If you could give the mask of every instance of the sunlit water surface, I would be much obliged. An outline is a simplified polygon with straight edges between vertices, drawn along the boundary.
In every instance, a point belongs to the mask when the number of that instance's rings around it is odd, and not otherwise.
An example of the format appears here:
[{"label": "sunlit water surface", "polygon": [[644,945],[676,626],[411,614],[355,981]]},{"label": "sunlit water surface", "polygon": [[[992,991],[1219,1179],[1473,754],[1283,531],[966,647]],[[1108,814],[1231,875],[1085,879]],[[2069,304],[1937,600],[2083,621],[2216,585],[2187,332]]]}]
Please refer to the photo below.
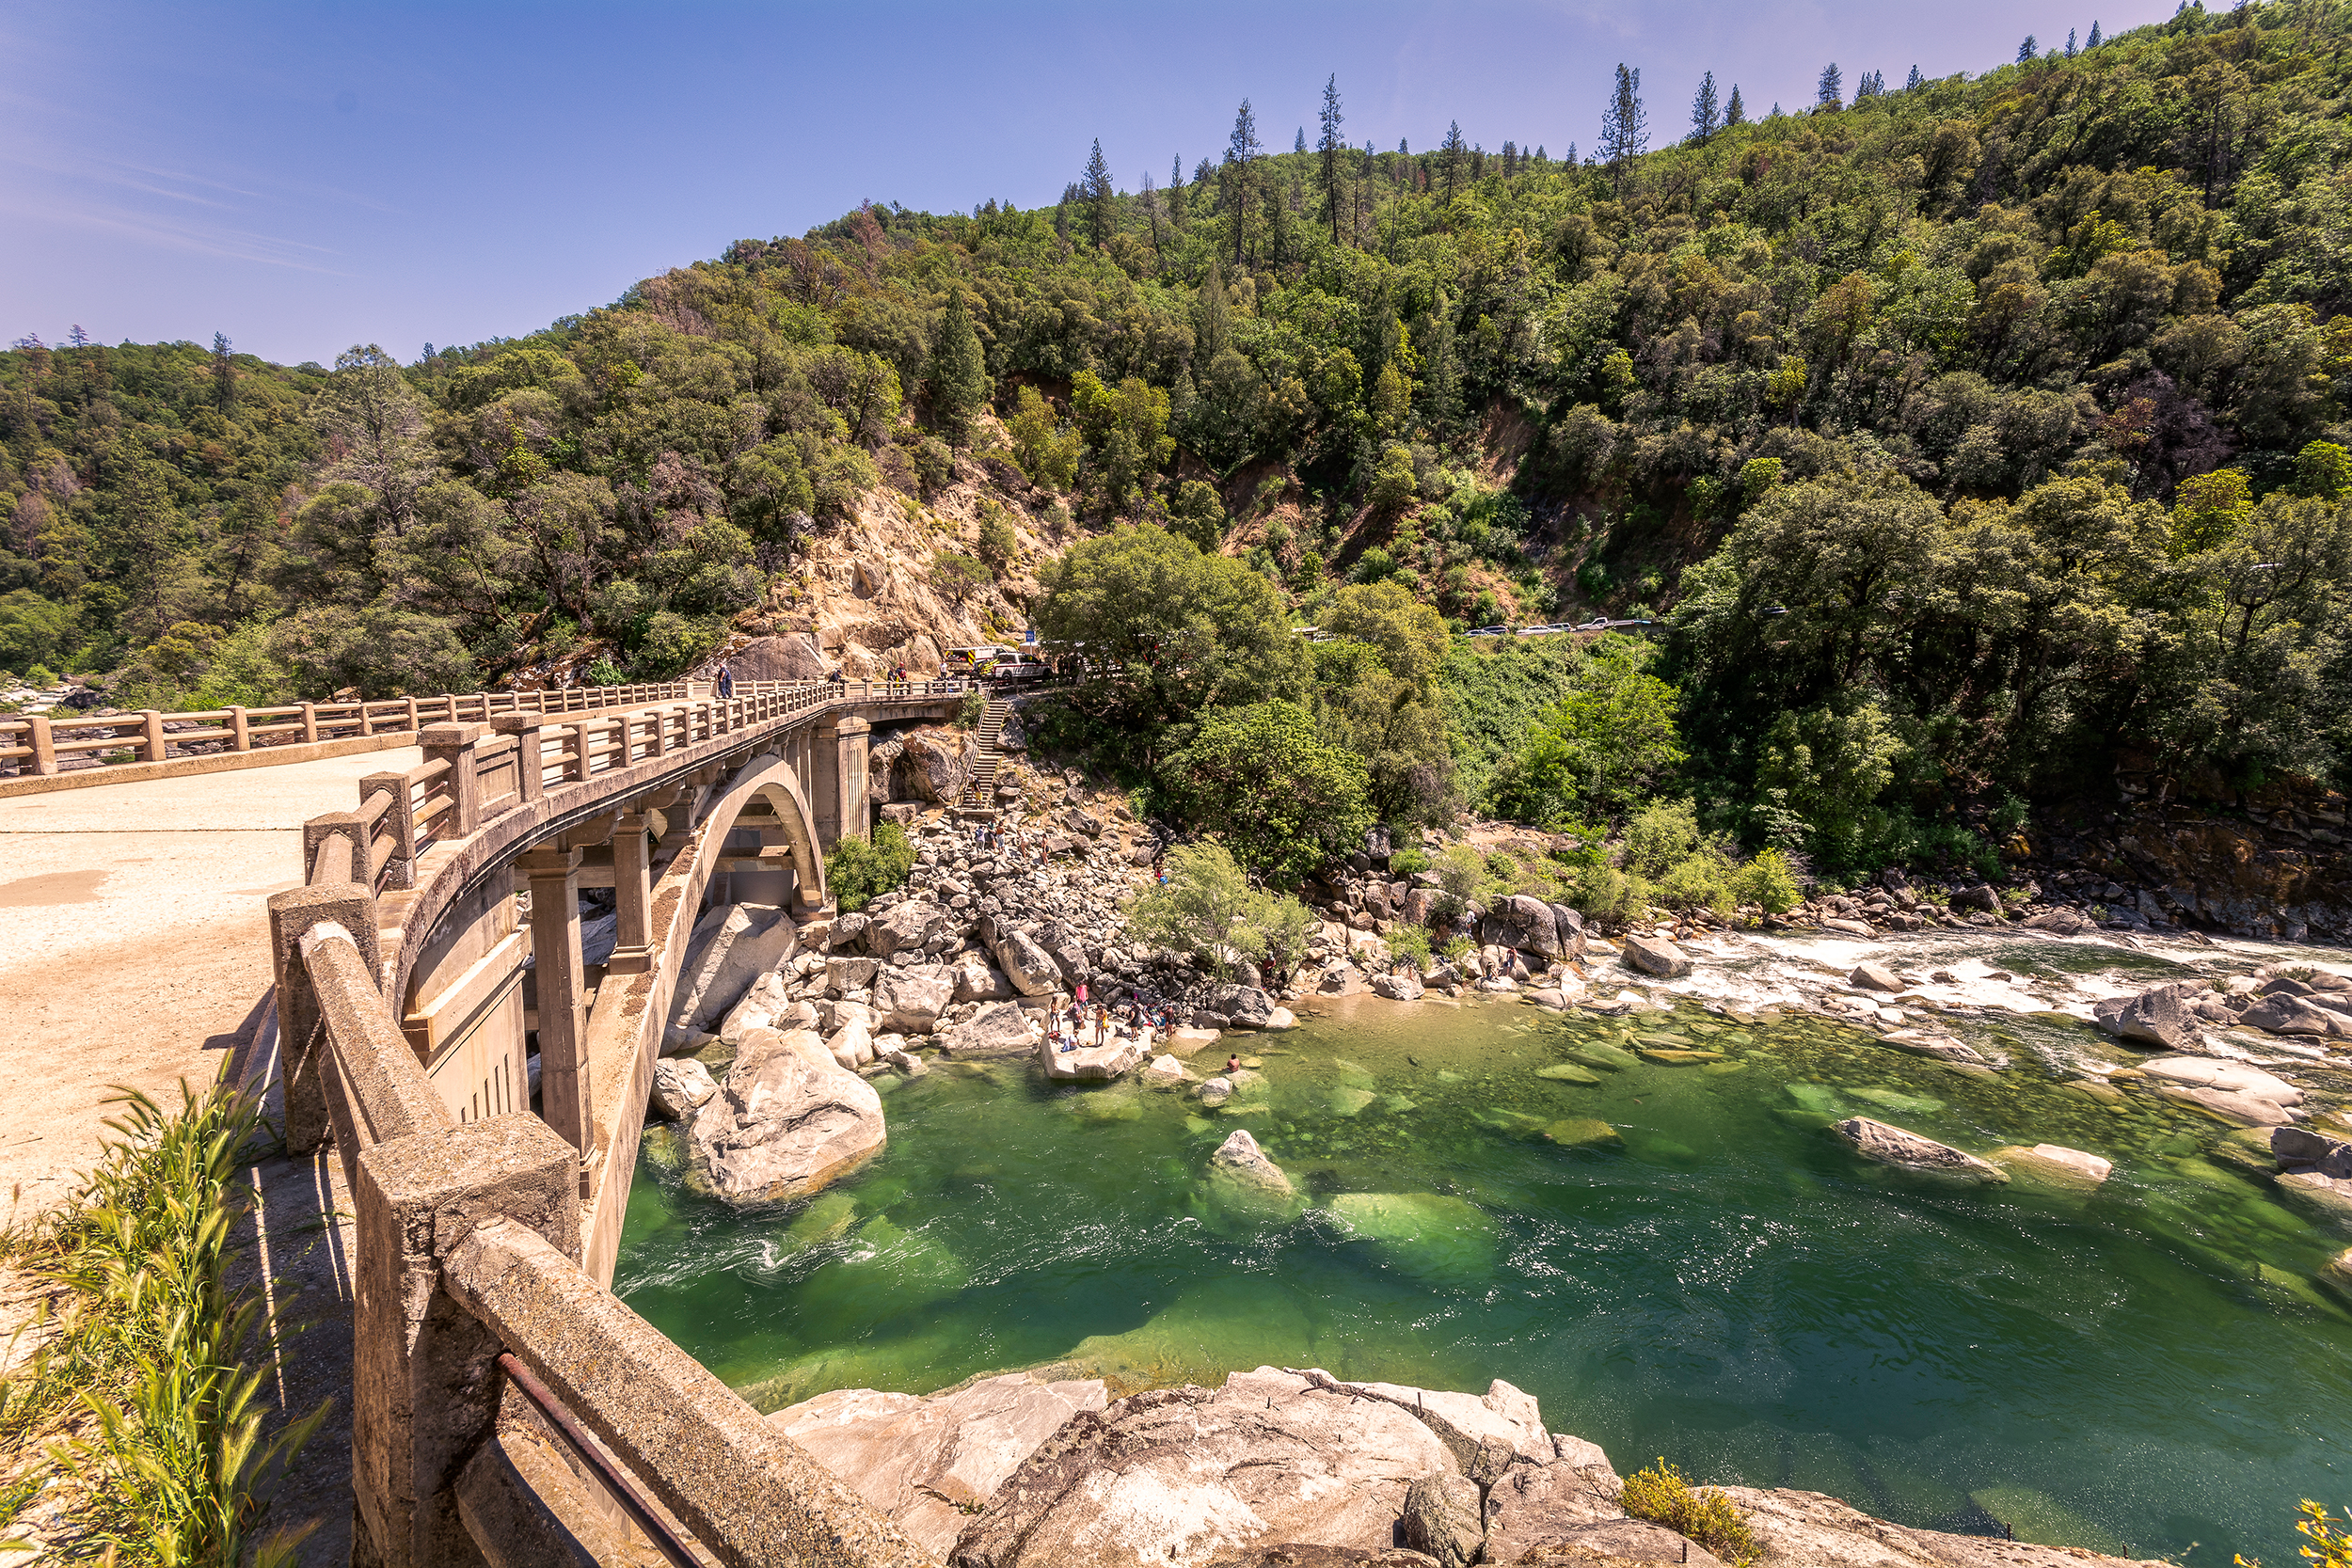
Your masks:
[{"label": "sunlit water surface", "polygon": [[[2288,1563],[2297,1498],[2352,1503],[2337,1451],[2352,1440],[2352,1316],[2312,1279],[2344,1241],[2280,1203],[2212,1122],[2141,1097],[2109,1106],[2062,1084],[2083,1061],[2135,1059],[2085,1027],[2046,1017],[1963,1024],[1958,1032],[2015,1059],[1998,1078],[1967,1075],[1802,1014],[1745,1023],[1692,1008],[1615,1020],[1545,1015],[1511,1003],[1456,1008],[1360,1000],[1240,1048],[1263,1057],[1268,1096],[1218,1113],[1134,1085],[1050,1087],[1022,1062],[881,1081],[891,1131],[886,1155],[812,1203],[741,1214],[691,1188],[674,1133],[647,1135],[614,1285],[630,1305],[764,1410],[844,1386],[925,1392],[988,1371],[1061,1362],[1130,1389],[1271,1364],[1472,1391],[1502,1376],[1540,1397],[1549,1426],[1598,1441],[1624,1470],[1663,1454],[1702,1479],[1822,1491],[1897,1521],[2152,1555],[2218,1568],[2236,1551]],[[2046,1141],[2104,1154],[2118,1169],[2097,1193],[1948,1186],[1864,1164],[1825,1129],[1862,1113],[1976,1150]],[[1273,1223],[1221,1214],[1202,1187],[1208,1155],[1234,1127],[1248,1128],[1314,1203]],[[1385,1210],[1385,1238],[1353,1237],[1327,1205],[1345,1194],[1429,1195]],[[2007,944],[2003,960],[2025,972],[2119,962],[2115,950]],[[1720,1062],[1665,1066],[1629,1053],[1677,1044],[1723,1053]],[[1586,1117],[1613,1127],[1622,1148],[1564,1146]],[[1538,1075],[1561,1063],[1584,1068],[1593,1085]],[[2159,959],[2122,957],[2151,978],[2170,972]]]}]

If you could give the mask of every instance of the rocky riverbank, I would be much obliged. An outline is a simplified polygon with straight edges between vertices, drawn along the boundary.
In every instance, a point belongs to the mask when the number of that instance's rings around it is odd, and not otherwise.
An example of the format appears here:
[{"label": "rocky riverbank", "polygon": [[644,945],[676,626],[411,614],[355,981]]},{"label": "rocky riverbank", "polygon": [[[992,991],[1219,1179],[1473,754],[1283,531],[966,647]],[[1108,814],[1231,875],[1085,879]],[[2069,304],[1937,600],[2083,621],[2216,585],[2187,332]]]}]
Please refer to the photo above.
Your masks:
[{"label": "rocky riverbank", "polygon": [[[1627,1514],[1624,1483],[1607,1453],[1586,1439],[1548,1431],[1537,1400],[1500,1379],[1481,1394],[1337,1379],[1320,1369],[1259,1368],[1228,1375],[1220,1388],[1183,1386],[1113,1399],[1104,1381],[1017,1373],[981,1378],[926,1398],[865,1389],[833,1390],[768,1418],[951,1568],[1059,1568],[1077,1563],[1156,1563],[1177,1568],[1463,1568],[1473,1563],[1721,1564],[1708,1544]],[[2065,1547],[1914,1528],[1875,1518],[1821,1494],[1727,1486],[1766,1564],[1879,1568],[2082,1568],[2128,1560]]]}]

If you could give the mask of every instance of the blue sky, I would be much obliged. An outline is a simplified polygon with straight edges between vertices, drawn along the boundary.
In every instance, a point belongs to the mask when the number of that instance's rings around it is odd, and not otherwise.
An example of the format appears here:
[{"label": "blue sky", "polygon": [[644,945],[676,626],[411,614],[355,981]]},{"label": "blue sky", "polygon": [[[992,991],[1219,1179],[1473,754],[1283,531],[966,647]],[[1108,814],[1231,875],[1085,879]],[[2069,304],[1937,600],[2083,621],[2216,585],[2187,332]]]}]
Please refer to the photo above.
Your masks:
[{"label": "blue sky", "polygon": [[1929,6],[1805,0],[1321,5],[1275,0],[1166,7],[1059,4],[816,6],[734,4],[129,4],[119,0],[12,0],[0,15],[0,336],[59,339],[77,322],[101,341],[230,336],[242,352],[324,362],[353,342],[376,341],[407,359],[422,347],[521,333],[613,298],[641,276],[720,252],[733,238],[799,233],[867,198],[943,211],[994,198],[1028,206],[1056,199],[1098,135],[1122,188],[1221,150],[1237,101],[1251,98],[1269,146],[1313,122],[1325,76],[1338,72],[1353,141],[1432,147],[1454,119],[1473,142],[1589,146],[1614,63],[1639,67],[1658,140],[1679,131],[1702,70],[1739,85],[1756,111],[1806,103],[1824,61],[1901,81],[1915,63],[1930,77],[2004,64],[2028,31],[2050,45],[2099,20],[2109,33],[2170,14],[2172,0],[2090,0],[2080,16],[2014,0]]}]

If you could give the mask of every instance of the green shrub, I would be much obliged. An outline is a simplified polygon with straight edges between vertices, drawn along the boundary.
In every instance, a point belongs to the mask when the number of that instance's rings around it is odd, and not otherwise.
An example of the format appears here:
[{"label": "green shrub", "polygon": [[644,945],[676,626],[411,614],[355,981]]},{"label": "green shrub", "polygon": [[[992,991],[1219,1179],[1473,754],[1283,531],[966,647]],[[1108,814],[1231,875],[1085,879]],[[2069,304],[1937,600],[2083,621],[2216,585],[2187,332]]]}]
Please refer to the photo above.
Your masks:
[{"label": "green shrub", "polygon": [[1562,899],[1592,922],[1619,927],[1643,914],[1654,900],[1655,891],[1646,879],[1603,863],[1572,870]]},{"label": "green shrub", "polygon": [[1778,848],[1766,848],[1736,871],[1732,882],[1732,894],[1738,903],[1760,906],[1767,914],[1780,914],[1795,907],[1803,896],[1790,863]]},{"label": "green shrub", "polygon": [[955,727],[965,730],[976,730],[984,715],[986,703],[982,693],[976,689],[965,693],[959,706],[954,721]]},{"label": "green shrub", "polygon": [[1431,862],[1426,852],[1419,848],[1407,848],[1394,852],[1390,858],[1389,869],[1393,877],[1408,878],[1429,868]]},{"label": "green shrub", "polygon": [[1734,869],[1721,850],[1708,846],[1679,859],[1658,880],[1657,900],[1666,908],[1686,912],[1705,908],[1721,916],[1732,913],[1736,901],[1732,889]]},{"label": "green shrub", "polygon": [[[230,1286],[245,1270],[236,1242],[249,1205],[243,1171],[267,1132],[259,1097],[230,1088],[223,1073],[202,1096],[183,1083],[177,1115],[135,1090],[110,1101],[127,1108],[74,1205],[37,1221],[31,1235],[13,1238],[30,1273],[73,1296],[54,1338],[0,1378],[0,1433],[13,1452],[80,1407],[79,1433],[49,1447],[49,1462],[72,1477],[70,1526],[91,1560],[288,1568],[309,1526],[264,1531],[271,1492],[326,1416],[332,1400],[263,1440],[265,1359],[246,1364],[266,1304],[258,1285]],[[19,1508],[33,1493],[20,1483],[5,1499]]]},{"label": "green shrub", "polygon": [[1457,961],[1465,956],[1476,950],[1476,943],[1467,936],[1457,935],[1449,939],[1437,948],[1438,955],[1450,962]]},{"label": "green shrub", "polygon": [[1642,877],[1659,878],[1700,847],[1702,838],[1692,800],[1656,801],[1636,813],[1627,826],[1623,841],[1623,862],[1628,870]]},{"label": "green shrub", "polygon": [[588,665],[580,677],[589,686],[617,686],[629,684],[628,673],[607,653],[599,656]]},{"label": "green shrub", "polygon": [[1391,954],[1398,960],[1409,963],[1417,970],[1426,970],[1431,954],[1431,944],[1426,927],[1401,921],[1394,924],[1385,940]]},{"label": "green shrub", "polygon": [[915,851],[901,826],[887,821],[875,828],[870,839],[844,836],[825,857],[827,888],[844,913],[862,911],[876,898],[903,885],[915,861]]},{"label": "green shrub", "polygon": [[46,665],[37,662],[26,672],[24,679],[27,684],[34,687],[44,688],[55,685],[57,677]]},{"label": "green shrub", "polygon": [[1761,1548],[1740,1510],[1720,1490],[1692,1487],[1678,1470],[1661,1457],[1654,1465],[1626,1478],[1620,1501],[1629,1515],[1663,1526],[1689,1537],[1735,1568],[1743,1568],[1760,1556]]},{"label": "green shrub", "polygon": [[1142,941],[1201,959],[1220,976],[1230,974],[1237,958],[1255,956],[1263,946],[1252,917],[1263,913],[1260,897],[1232,856],[1222,845],[1212,842],[1179,847],[1167,856],[1167,881],[1141,891],[1125,906],[1130,927]]}]

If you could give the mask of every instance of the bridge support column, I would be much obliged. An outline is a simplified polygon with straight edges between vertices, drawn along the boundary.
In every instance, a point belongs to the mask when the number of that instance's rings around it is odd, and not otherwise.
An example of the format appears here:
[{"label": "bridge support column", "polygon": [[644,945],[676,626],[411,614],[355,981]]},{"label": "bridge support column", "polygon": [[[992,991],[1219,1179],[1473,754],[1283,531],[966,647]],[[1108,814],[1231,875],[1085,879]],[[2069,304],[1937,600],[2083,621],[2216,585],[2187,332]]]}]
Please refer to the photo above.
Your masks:
[{"label": "bridge support column", "polygon": [[580,850],[544,847],[526,852],[517,863],[529,879],[541,1065],[540,1088],[543,1118],[584,1158],[593,1150],[594,1125],[582,992],[584,972],[578,900]]},{"label": "bridge support column", "polygon": [[650,818],[644,811],[622,814],[618,818],[612,837],[617,923],[616,945],[606,967],[609,974],[642,974],[650,967],[652,948],[651,888],[649,841]]},{"label": "bridge support column", "polygon": [[868,815],[866,792],[870,724],[851,716],[821,721],[817,729],[816,800],[814,804],[821,847],[828,847],[844,836],[866,837]]}]

